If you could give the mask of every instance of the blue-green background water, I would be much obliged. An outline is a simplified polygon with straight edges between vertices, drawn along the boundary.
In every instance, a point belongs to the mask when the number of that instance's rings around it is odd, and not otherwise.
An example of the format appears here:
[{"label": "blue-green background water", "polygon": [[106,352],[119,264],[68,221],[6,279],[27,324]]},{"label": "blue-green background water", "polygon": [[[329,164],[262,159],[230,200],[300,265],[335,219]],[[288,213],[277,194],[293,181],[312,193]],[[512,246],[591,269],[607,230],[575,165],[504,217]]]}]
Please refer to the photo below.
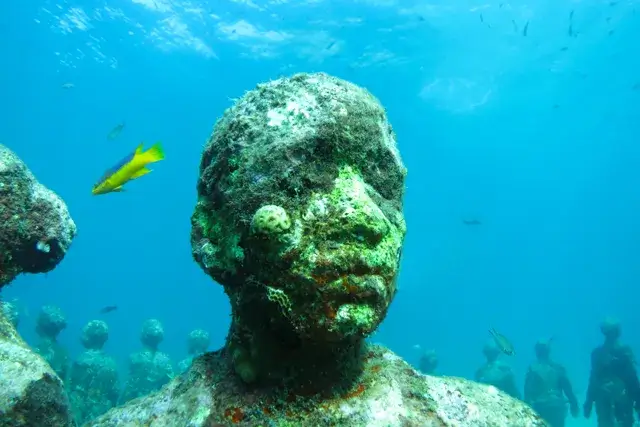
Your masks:
[{"label": "blue-green background water", "polygon": [[[78,227],[78,236],[63,263],[48,275],[19,277],[4,293],[7,299],[18,298],[22,310],[21,333],[32,342],[35,317],[41,304],[57,304],[67,313],[69,325],[60,338],[77,355],[81,326],[95,318],[106,318],[112,330],[108,348],[125,367],[127,354],[138,349],[139,326],[145,318],[158,317],[167,331],[162,348],[177,361],[184,356],[186,334],[196,327],[211,331],[214,349],[223,343],[229,320],[229,306],[221,288],[204,275],[191,259],[189,234],[200,152],[217,117],[238,97],[262,81],[302,71],[324,71],[366,87],[386,106],[409,171],[405,204],[408,228],[398,295],[388,317],[373,339],[384,343],[414,364],[421,353],[414,345],[438,350],[441,373],[471,377],[482,361],[481,349],[491,325],[512,339],[518,353],[512,360],[521,386],[536,338],[554,336],[554,358],[566,364],[581,402],[585,394],[590,350],[600,342],[598,323],[607,314],[622,319],[624,340],[640,353],[638,294],[640,239],[640,54],[640,3],[636,1],[541,1],[515,2],[374,0],[370,1],[173,1],[169,0],[35,1],[0,4],[0,139],[26,162],[40,181],[64,198]],[[101,174],[141,142],[163,141],[167,157],[149,176],[130,184],[126,193],[92,197],[89,190]],[[109,142],[106,134],[122,120],[127,124],[119,138]],[[119,310],[104,317],[96,314],[102,306],[118,304]],[[479,218],[484,224],[472,228],[461,223],[463,218]],[[573,36],[569,35],[569,14],[573,10]]]}]

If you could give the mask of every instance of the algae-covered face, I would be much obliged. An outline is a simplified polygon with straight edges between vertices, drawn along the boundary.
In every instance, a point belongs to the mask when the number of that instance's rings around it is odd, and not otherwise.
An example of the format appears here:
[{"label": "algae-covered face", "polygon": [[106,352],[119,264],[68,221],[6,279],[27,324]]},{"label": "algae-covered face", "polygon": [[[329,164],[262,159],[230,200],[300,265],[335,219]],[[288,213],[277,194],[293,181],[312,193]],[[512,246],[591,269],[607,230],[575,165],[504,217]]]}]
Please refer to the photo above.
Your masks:
[{"label": "algae-covered face", "polygon": [[269,277],[264,278],[267,285],[267,299],[281,307],[283,313],[300,333],[315,339],[334,341],[352,337],[358,338],[371,334],[383,319],[396,291],[395,281],[399,266],[402,244],[406,229],[402,213],[385,202],[364,180],[355,167],[342,166],[332,188],[313,194],[299,210],[288,212],[280,206],[268,205],[256,210],[251,226],[251,234],[271,242],[262,246],[259,256],[268,264],[280,259],[286,261],[286,271],[280,271],[282,280],[270,287]]},{"label": "algae-covered face", "polygon": [[295,75],[262,84],[248,92],[229,109],[217,123],[203,153],[198,184],[198,201],[192,219],[191,241],[194,258],[208,275],[224,286],[232,304],[235,338],[251,335],[248,331],[264,328],[274,331],[290,324],[301,337],[311,340],[332,341],[363,337],[372,332],[383,319],[396,291],[395,285],[405,228],[401,210],[406,172],[398,151],[394,132],[379,101],[364,89],[325,73]]}]

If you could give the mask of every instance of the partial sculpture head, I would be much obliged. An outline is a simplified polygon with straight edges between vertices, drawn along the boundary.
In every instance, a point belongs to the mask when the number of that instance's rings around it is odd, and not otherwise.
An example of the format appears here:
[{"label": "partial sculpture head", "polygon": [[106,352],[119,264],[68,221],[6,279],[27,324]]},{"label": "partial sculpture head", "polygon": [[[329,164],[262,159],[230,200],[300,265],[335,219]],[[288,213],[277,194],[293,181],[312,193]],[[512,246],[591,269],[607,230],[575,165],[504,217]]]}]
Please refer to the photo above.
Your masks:
[{"label": "partial sculpture head", "polygon": [[81,341],[83,346],[89,350],[101,350],[108,339],[109,330],[106,322],[99,320],[94,320],[85,325],[82,331]]},{"label": "partial sculpture head", "polygon": [[204,271],[224,287],[231,300],[234,323],[279,330],[289,327],[301,338],[319,342],[337,342],[362,339],[375,330],[385,316],[396,291],[396,281],[405,231],[402,204],[406,171],[397,149],[395,137],[382,106],[369,92],[351,83],[321,73],[296,75],[262,84],[247,93],[231,107],[217,123],[202,155],[198,185],[198,201],[193,215],[191,240],[193,255]]},{"label": "partial sculpture head", "polygon": [[158,319],[149,319],[144,322],[142,327],[140,339],[143,345],[148,348],[152,350],[156,350],[162,341],[164,337],[164,331],[163,327],[161,323]]},{"label": "partial sculpture head", "polygon": [[191,355],[197,355],[206,352],[210,344],[210,336],[208,332],[201,329],[197,329],[190,332],[188,336],[187,342],[188,352]]},{"label": "partial sculpture head", "polygon": [[488,362],[491,362],[496,361],[501,352],[500,350],[493,339],[489,339],[485,344],[483,348],[483,353]]},{"label": "partial sculpture head", "polygon": [[65,329],[67,325],[66,317],[59,307],[47,305],[42,307],[38,316],[36,326],[36,332],[41,338],[45,338],[55,340],[61,331]]},{"label": "partial sculpture head", "polygon": [[419,368],[423,373],[428,374],[433,374],[438,366],[438,360],[437,353],[433,350],[427,350],[421,357],[419,363]]},{"label": "partial sculpture head", "polygon": [[621,326],[619,320],[614,318],[608,317],[600,323],[600,329],[603,334],[608,341],[616,341],[620,337],[621,333]]},{"label": "partial sculpture head", "polygon": [[551,339],[541,339],[536,342],[534,349],[536,356],[538,360],[545,360],[549,359],[550,355],[550,351]]},{"label": "partial sculpture head", "polygon": [[76,234],[76,227],[63,200],[49,189],[40,184],[22,160],[6,147],[0,143],[0,288],[14,280],[21,273],[44,273],[52,270],[62,261]]}]

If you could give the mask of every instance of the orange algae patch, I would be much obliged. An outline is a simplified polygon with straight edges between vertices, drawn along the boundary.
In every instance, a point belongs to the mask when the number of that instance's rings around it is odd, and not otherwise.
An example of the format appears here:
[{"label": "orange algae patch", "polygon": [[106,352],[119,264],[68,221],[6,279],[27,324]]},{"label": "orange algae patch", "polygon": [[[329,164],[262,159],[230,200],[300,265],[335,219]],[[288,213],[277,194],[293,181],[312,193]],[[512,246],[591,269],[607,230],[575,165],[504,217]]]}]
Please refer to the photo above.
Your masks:
[{"label": "orange algae patch", "polygon": [[371,367],[371,372],[376,373],[380,371],[381,370],[381,366],[379,365],[375,365]]},{"label": "orange algae patch", "polygon": [[363,384],[359,384],[356,388],[356,389],[350,392],[345,395],[345,399],[349,399],[352,398],[357,397],[363,394],[366,388],[365,387]]},{"label": "orange algae patch", "polygon": [[317,286],[321,287],[325,285],[331,281],[330,279],[324,276],[316,275],[311,275],[311,277]]},{"label": "orange algae patch", "polygon": [[331,320],[335,319],[337,314],[335,309],[328,303],[325,303],[325,314],[327,318]]},{"label": "orange algae patch", "polygon": [[354,295],[359,293],[360,289],[359,287],[350,283],[349,282],[348,276],[344,275],[342,277],[341,275],[342,283],[342,284],[345,289],[349,294]]},{"label": "orange algae patch", "polygon": [[232,421],[234,423],[238,423],[242,421],[244,419],[245,415],[243,411],[239,408],[238,407],[234,407],[232,408],[227,408],[224,413],[225,417]]}]

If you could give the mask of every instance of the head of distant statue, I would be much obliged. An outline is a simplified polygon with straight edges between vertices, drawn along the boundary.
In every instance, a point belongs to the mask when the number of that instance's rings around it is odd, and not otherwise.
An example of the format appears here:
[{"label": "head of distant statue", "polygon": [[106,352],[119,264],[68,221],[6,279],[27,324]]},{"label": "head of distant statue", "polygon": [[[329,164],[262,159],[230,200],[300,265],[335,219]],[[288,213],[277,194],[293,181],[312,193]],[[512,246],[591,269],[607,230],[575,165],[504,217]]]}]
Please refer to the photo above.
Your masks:
[{"label": "head of distant statue", "polygon": [[438,360],[437,353],[433,350],[426,350],[420,358],[419,363],[419,368],[423,373],[428,374],[434,374],[439,362]]},{"label": "head of distant statue", "polygon": [[605,338],[609,342],[614,342],[618,340],[621,334],[621,326],[619,320],[615,318],[609,317],[602,321],[600,325],[600,329]]},{"label": "head of distant statue", "polygon": [[164,329],[162,323],[157,319],[153,318],[145,321],[142,326],[140,338],[141,342],[145,348],[155,351],[164,338]]},{"label": "head of distant statue", "polygon": [[190,332],[187,339],[187,350],[190,355],[195,355],[205,353],[210,344],[210,336],[208,332],[201,329],[197,329]]},{"label": "head of distant statue", "polygon": [[501,353],[500,349],[498,347],[493,339],[490,339],[485,342],[483,349],[483,353],[488,362],[492,362],[496,361]]},{"label": "head of distant statue", "polygon": [[83,327],[81,338],[82,345],[88,350],[99,350],[103,348],[108,339],[109,332],[108,325],[103,320],[93,320]]},{"label": "head of distant statue", "polygon": [[36,333],[42,338],[53,340],[55,340],[60,333],[67,327],[67,322],[66,317],[60,308],[56,306],[46,305],[41,308],[36,323]]},{"label": "head of distant statue", "polygon": [[536,357],[539,361],[545,361],[549,360],[550,356],[551,344],[551,339],[541,339],[536,342],[534,349]]},{"label": "head of distant statue", "polygon": [[369,92],[351,83],[320,73],[300,74],[259,85],[236,102],[217,123],[202,155],[198,185],[198,201],[192,219],[191,243],[194,257],[204,271],[223,286],[231,301],[236,334],[262,327],[274,331],[290,329],[300,338],[320,342],[336,342],[361,339],[374,331],[383,319],[396,292],[396,281],[405,231],[402,204],[406,171],[396,146],[396,139],[382,106]]}]

